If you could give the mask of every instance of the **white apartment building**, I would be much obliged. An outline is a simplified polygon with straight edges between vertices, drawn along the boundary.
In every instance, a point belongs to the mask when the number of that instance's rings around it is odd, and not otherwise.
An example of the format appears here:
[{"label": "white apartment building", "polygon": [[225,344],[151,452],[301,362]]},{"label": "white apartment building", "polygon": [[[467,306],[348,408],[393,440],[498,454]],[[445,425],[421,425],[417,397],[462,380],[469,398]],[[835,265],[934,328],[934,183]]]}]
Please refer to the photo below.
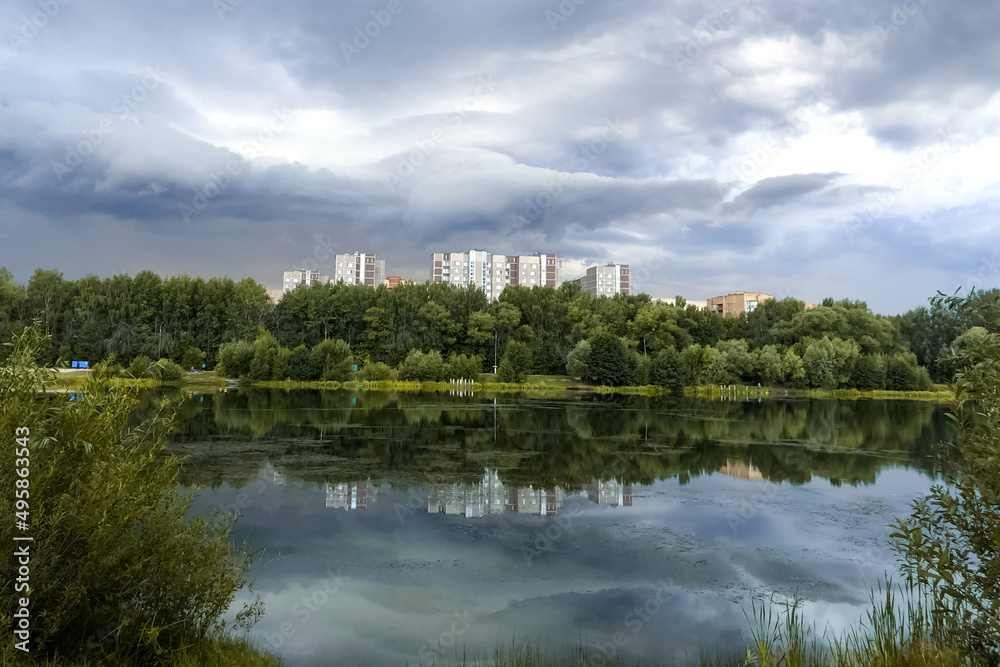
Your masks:
[{"label": "white apartment building", "polygon": [[286,271],[283,274],[283,293],[290,291],[294,289],[301,284],[312,285],[321,284],[325,284],[329,282],[329,277],[325,275],[321,275],[318,270],[314,270],[298,269],[300,270]]},{"label": "white apartment building", "polygon": [[332,282],[342,282],[346,284],[357,285],[362,284],[374,287],[381,285],[386,280],[385,261],[377,259],[376,253],[365,253],[355,252],[351,254],[339,254],[335,256]]},{"label": "white apartment building", "polygon": [[596,296],[614,296],[615,294],[630,295],[634,294],[629,265],[609,263],[605,265],[596,265],[588,268],[585,275],[580,279],[581,289],[586,292]]},{"label": "white apartment building", "polygon": [[453,284],[461,286],[476,286],[483,290],[490,300],[496,300],[506,286],[548,286],[557,288],[562,284],[561,263],[555,254],[544,253],[516,256],[493,254],[485,250],[471,250],[467,252],[445,252],[431,253],[431,282]]}]

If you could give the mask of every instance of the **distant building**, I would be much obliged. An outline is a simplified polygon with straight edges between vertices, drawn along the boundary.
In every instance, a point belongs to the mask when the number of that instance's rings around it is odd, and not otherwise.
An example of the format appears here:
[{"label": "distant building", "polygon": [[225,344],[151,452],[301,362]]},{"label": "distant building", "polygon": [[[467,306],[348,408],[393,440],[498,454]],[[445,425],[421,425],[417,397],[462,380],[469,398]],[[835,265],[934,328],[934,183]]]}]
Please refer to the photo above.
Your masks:
[{"label": "distant building", "polygon": [[628,264],[621,264],[609,263],[605,265],[596,265],[587,268],[585,275],[578,279],[582,290],[595,296],[614,296],[615,294],[630,295],[634,294],[631,272]]},{"label": "distant building", "polygon": [[406,280],[399,276],[389,276],[381,283],[389,289],[392,289],[400,285],[411,284],[415,281]]},{"label": "distant building", "polygon": [[774,299],[771,295],[755,292],[734,292],[723,296],[714,297],[707,300],[707,308],[721,316],[736,316],[742,313],[752,312],[763,301]]},{"label": "distant building", "polygon": [[431,253],[431,282],[480,287],[490,300],[496,300],[506,286],[548,286],[557,288],[562,284],[561,263],[555,254],[541,253],[517,256],[493,254],[485,250],[471,250],[467,252],[443,252]]},{"label": "distant building", "polygon": [[318,270],[312,270],[300,269],[292,271],[285,271],[283,275],[283,286],[282,293],[292,290],[302,284],[309,285],[325,284],[329,282],[329,277],[325,275],[321,275]]},{"label": "distant building", "polygon": [[346,284],[357,285],[365,284],[372,287],[376,287],[385,281],[385,260],[378,260],[375,253],[365,253],[355,252],[351,254],[337,254],[334,261],[335,265],[333,271],[332,282],[342,282]]}]

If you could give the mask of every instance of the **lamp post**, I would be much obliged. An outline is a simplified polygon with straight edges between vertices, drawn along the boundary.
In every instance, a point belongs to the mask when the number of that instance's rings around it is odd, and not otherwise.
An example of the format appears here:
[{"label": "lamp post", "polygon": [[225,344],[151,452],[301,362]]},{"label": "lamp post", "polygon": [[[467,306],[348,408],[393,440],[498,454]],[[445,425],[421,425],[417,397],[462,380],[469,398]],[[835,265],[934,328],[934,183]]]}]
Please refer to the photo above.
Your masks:
[{"label": "lamp post", "polygon": [[494,368],[494,375],[496,375],[498,368],[497,358],[498,346],[498,331],[495,327],[494,331],[495,333]]}]

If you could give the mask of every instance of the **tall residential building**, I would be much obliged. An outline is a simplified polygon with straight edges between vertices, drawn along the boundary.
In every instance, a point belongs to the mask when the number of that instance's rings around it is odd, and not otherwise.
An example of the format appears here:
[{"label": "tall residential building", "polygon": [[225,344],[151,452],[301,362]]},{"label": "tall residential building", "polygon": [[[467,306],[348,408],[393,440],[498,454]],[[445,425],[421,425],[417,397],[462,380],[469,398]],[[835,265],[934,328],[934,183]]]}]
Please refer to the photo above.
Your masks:
[{"label": "tall residential building", "polygon": [[742,313],[748,313],[754,310],[762,301],[773,299],[771,295],[755,292],[735,292],[722,296],[714,297],[707,300],[707,309],[723,316],[736,316]]},{"label": "tall residential building", "polygon": [[607,264],[588,267],[584,276],[579,279],[582,291],[597,296],[612,296],[616,294],[633,295],[633,288],[631,272],[628,264],[619,264],[609,263]]},{"label": "tall residential building", "polygon": [[467,252],[433,253],[431,259],[431,282],[455,284],[461,286],[476,286],[483,290],[490,300],[496,300],[506,286],[545,286],[558,287],[562,284],[561,263],[554,253],[536,253],[532,255],[513,256],[489,253],[485,250],[471,250]]},{"label": "tall residential building", "polygon": [[283,275],[283,293],[287,292],[295,288],[301,284],[312,285],[329,283],[329,277],[325,275],[320,275],[319,270],[311,270],[301,269],[293,271],[285,271]]},{"label": "tall residential building", "polygon": [[335,266],[333,270],[332,281],[355,285],[364,284],[372,287],[376,287],[385,281],[385,261],[377,259],[375,253],[365,253],[355,252],[351,254],[338,254],[335,258]]}]

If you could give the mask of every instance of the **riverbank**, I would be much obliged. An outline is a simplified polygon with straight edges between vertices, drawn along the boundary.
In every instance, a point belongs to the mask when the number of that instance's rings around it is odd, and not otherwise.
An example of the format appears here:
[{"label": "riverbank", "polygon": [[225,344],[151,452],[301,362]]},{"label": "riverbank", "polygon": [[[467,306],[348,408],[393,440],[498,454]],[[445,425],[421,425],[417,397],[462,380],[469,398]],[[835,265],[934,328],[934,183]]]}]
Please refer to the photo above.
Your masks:
[{"label": "riverbank", "polygon": [[[657,396],[669,393],[666,388],[652,385],[614,387],[591,385],[569,376],[551,375],[529,375],[525,383],[501,383],[492,381],[493,374],[483,374],[477,382],[360,381],[332,382],[313,381],[301,382],[288,380],[258,382],[248,386],[275,389],[314,389],[358,391],[523,393],[530,395],[547,395],[566,391],[609,394]],[[934,391],[888,391],[884,390],[864,391],[853,389],[801,389],[781,387],[760,387],[743,385],[685,387],[684,395],[723,400],[738,400],[772,398],[795,398],[857,400],[909,400],[948,403],[952,395],[945,385],[935,385]],[[118,386],[147,387],[176,387],[188,391],[215,391],[236,386],[236,381],[221,377],[214,371],[187,373],[178,381],[163,382],[147,379],[118,378],[112,382]],[[57,374],[55,385],[57,389],[71,391],[82,387],[90,371],[63,370]]]}]

